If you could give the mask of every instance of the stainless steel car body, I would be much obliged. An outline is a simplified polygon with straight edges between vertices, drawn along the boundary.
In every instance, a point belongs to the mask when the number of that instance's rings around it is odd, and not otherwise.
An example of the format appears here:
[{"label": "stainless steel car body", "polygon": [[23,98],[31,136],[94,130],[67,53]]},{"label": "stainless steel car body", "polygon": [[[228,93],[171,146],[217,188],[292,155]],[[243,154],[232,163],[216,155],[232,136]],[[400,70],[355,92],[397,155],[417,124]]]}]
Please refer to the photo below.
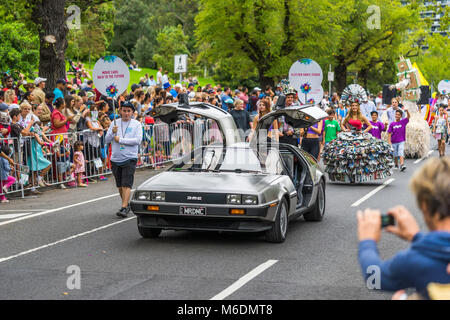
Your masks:
[{"label": "stainless steel car body", "polygon": [[[138,187],[131,201],[132,210],[139,218],[140,226],[150,228],[193,230],[207,230],[256,232],[270,229],[276,218],[278,205],[283,198],[288,202],[288,220],[293,219],[314,208],[318,192],[317,187],[324,178],[324,174],[312,157],[295,146],[275,143],[269,143],[262,152],[273,164],[272,171],[262,172],[241,172],[239,168],[227,172],[195,171],[191,172],[167,171],[150,178]],[[256,134],[250,144],[242,142],[231,115],[219,108],[203,103],[195,103],[188,106],[181,106],[177,104],[164,105],[152,111],[152,116],[160,118],[165,122],[171,123],[178,120],[181,114],[192,114],[215,120],[224,134],[225,156],[239,149],[238,153],[253,152],[260,157],[260,144],[267,143],[264,135],[264,141]],[[307,127],[327,116],[319,107],[305,106],[277,110],[261,118],[256,132],[268,128],[279,117],[284,116],[287,122],[295,127]],[[235,205],[227,204],[226,197],[233,194],[257,195],[258,205]],[[179,207],[202,206],[208,213],[204,216],[180,216]],[[140,192],[165,192],[165,202],[136,199]],[[230,209],[245,209],[245,215],[230,215]],[[301,171],[299,179],[295,180],[293,170]],[[158,211],[148,210],[149,206],[158,206]],[[223,148],[216,146],[207,146],[206,148]],[[203,150],[202,157],[209,151]],[[292,164],[290,167],[283,157]],[[222,167],[227,160],[223,158]]]}]

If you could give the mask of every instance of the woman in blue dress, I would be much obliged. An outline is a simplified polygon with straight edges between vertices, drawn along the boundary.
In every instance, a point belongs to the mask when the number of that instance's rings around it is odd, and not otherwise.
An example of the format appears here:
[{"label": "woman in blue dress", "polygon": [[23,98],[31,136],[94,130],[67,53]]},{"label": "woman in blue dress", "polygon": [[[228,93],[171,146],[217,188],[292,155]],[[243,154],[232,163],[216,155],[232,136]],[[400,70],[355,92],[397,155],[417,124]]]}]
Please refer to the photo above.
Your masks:
[{"label": "woman in blue dress", "polygon": [[44,157],[41,146],[46,144],[41,138],[35,127],[37,126],[31,126],[30,132],[31,138],[27,138],[31,140],[31,148],[26,151],[30,153],[27,156],[27,163],[30,167],[30,169],[33,173],[33,183],[37,182],[36,181],[36,176],[40,170],[40,173],[37,177],[37,181],[40,187],[44,187],[50,185],[44,181],[43,177],[47,174],[51,167],[51,162]]}]

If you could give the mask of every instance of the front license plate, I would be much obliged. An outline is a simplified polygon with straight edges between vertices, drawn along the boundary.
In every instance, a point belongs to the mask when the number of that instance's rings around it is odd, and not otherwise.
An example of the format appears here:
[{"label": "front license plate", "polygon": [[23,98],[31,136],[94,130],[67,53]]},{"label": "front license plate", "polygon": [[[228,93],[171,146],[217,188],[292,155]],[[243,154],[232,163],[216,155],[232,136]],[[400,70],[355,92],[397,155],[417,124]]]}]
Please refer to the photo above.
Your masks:
[{"label": "front license plate", "polygon": [[186,215],[201,216],[205,216],[206,214],[206,208],[204,207],[191,207],[181,206],[180,209],[180,215]]}]

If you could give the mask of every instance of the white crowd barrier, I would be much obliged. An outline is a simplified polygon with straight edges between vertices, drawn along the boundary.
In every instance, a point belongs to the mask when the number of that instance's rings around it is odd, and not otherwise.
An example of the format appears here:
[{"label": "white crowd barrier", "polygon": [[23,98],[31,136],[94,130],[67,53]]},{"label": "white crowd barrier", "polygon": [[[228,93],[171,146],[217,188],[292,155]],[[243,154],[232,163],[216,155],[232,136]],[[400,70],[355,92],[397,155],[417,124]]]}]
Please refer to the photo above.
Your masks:
[{"label": "white crowd barrier", "polygon": [[[0,143],[9,146],[10,151],[10,157],[14,162],[14,168],[10,174],[17,180],[6,190],[1,189],[3,194],[20,193],[23,198],[26,190],[41,187],[39,183],[41,179],[49,186],[53,185],[66,184],[70,187],[77,187],[74,160],[74,146],[76,141],[81,141],[83,145],[83,153],[85,161],[85,170],[83,176],[83,181],[111,174],[111,145],[105,143],[106,129],[102,134],[88,129],[82,131],[57,134],[37,132],[37,137],[25,136],[19,138],[0,138]],[[194,121],[182,121],[169,125],[163,122],[150,125],[142,125],[143,139],[139,148],[137,168],[142,168],[146,167],[155,168],[165,165],[188,154],[196,147],[217,142],[223,142],[223,138],[215,121],[198,119]]]}]

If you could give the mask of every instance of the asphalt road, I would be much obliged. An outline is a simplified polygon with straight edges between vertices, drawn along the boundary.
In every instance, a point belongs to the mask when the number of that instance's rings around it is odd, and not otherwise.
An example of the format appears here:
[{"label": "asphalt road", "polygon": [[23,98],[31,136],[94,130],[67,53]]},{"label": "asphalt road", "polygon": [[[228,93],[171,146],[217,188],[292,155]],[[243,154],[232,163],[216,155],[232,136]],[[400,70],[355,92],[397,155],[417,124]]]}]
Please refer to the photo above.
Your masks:
[{"label": "asphalt road", "polygon": [[[323,221],[318,223],[306,222],[302,219],[289,225],[287,241],[281,244],[267,244],[261,236],[237,234],[199,233],[179,231],[164,231],[159,239],[142,239],[138,233],[134,215],[123,221],[114,216],[120,204],[113,180],[90,185],[86,189],[51,190],[36,198],[17,199],[0,206],[0,299],[203,299],[220,298],[238,300],[261,299],[390,299],[392,294],[366,289],[357,260],[356,209],[369,207],[384,210],[401,203],[413,212],[424,230],[424,222],[407,185],[411,176],[423,162],[418,163],[414,160],[406,160],[407,170],[403,172],[395,171],[393,176],[383,181],[353,185],[328,183],[326,187],[326,213]],[[409,245],[391,235],[384,233],[378,247],[383,258],[387,258]],[[81,274],[80,289],[70,289],[67,284],[72,272],[67,273],[69,266],[78,266]],[[155,173],[152,169],[137,172],[135,187]],[[351,206],[390,179],[394,180],[360,204]],[[437,150],[429,156],[438,156]]]}]

